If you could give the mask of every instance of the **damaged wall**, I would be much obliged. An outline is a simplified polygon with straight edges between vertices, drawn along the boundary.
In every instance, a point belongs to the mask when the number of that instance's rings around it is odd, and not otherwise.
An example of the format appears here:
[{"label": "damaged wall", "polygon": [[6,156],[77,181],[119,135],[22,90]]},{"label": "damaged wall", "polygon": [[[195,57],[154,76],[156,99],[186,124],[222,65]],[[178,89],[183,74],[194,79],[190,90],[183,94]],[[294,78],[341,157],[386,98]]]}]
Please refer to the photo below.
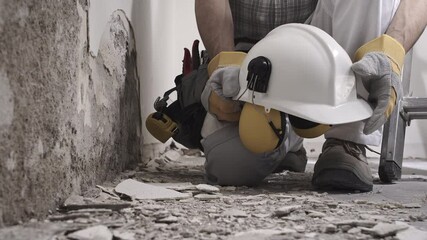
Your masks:
[{"label": "damaged wall", "polygon": [[112,15],[101,41],[98,57],[92,57],[88,51],[88,3],[84,0],[30,0],[12,1],[0,0],[0,226],[15,223],[20,220],[41,216],[56,208],[69,194],[84,191],[86,187],[99,183],[115,173],[140,160],[142,143],[141,130],[142,125],[139,102],[139,83],[136,65],[136,56],[133,33],[129,23],[123,12],[117,11]]}]

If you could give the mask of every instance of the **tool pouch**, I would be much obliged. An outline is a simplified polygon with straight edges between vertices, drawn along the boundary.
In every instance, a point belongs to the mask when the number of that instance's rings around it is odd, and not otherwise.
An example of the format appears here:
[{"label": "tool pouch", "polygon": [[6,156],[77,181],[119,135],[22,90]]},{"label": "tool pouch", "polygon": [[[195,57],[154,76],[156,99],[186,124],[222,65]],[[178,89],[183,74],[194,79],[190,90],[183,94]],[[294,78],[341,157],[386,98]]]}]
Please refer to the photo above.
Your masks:
[{"label": "tool pouch", "polygon": [[[176,141],[188,148],[196,148],[203,150],[200,140],[202,139],[201,134],[201,129],[206,115],[206,111],[201,103],[200,97],[203,90],[208,79],[207,64],[202,64],[196,69],[185,75],[178,75],[175,79],[175,87],[167,91],[162,98],[158,98],[154,104],[157,112],[152,114],[147,118],[146,123],[147,130],[157,139],[164,143],[171,137]],[[168,106],[166,102],[169,98],[169,95],[175,91],[177,92],[177,100]]]}]

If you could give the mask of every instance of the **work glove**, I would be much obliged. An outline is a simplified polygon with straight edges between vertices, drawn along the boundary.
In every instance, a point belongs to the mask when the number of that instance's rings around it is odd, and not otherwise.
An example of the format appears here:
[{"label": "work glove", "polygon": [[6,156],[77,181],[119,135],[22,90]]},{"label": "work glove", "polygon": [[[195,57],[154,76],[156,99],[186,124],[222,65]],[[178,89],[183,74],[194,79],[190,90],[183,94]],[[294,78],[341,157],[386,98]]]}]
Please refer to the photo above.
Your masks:
[{"label": "work glove", "polygon": [[384,35],[371,41],[362,46],[356,51],[355,58],[356,62],[351,66],[354,72],[357,80],[362,82],[369,95],[367,100],[373,109],[373,113],[371,117],[366,120],[363,133],[367,135],[381,128],[388,119],[392,112],[398,100],[402,97],[401,76],[401,71],[403,67],[405,52],[404,48],[398,41],[387,35]]},{"label": "work glove", "polygon": [[219,120],[233,122],[239,121],[241,106],[239,102],[231,99],[237,95],[240,89],[239,78],[240,66],[246,54],[242,52],[222,52],[212,59],[208,66],[209,79],[201,96],[202,103],[206,110],[213,115]]}]

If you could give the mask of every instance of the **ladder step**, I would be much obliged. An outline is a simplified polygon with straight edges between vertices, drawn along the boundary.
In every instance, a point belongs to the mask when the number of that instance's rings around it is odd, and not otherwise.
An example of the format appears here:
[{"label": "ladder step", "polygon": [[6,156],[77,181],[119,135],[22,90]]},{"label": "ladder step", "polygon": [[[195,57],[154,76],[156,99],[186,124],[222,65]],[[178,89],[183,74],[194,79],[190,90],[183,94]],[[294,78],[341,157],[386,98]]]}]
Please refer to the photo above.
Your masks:
[{"label": "ladder step", "polygon": [[421,98],[411,97],[407,97],[402,100],[402,107],[405,113],[414,113],[418,112],[427,113],[427,98]]},{"label": "ladder step", "polygon": [[420,119],[427,119],[427,112],[422,113],[418,112],[414,113],[407,113],[406,115],[409,120]]}]

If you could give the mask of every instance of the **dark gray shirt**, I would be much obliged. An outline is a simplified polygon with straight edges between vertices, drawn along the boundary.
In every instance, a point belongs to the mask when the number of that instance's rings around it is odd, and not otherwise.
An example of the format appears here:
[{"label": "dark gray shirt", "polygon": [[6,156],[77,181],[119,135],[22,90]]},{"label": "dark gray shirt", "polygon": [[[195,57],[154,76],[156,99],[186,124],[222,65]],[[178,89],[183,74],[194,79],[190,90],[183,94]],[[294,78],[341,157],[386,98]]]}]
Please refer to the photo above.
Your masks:
[{"label": "dark gray shirt", "polygon": [[237,43],[241,41],[254,43],[264,37],[269,32],[276,27],[288,23],[304,23],[313,12],[317,4],[317,0],[229,0],[229,2],[233,17],[235,42]]}]

